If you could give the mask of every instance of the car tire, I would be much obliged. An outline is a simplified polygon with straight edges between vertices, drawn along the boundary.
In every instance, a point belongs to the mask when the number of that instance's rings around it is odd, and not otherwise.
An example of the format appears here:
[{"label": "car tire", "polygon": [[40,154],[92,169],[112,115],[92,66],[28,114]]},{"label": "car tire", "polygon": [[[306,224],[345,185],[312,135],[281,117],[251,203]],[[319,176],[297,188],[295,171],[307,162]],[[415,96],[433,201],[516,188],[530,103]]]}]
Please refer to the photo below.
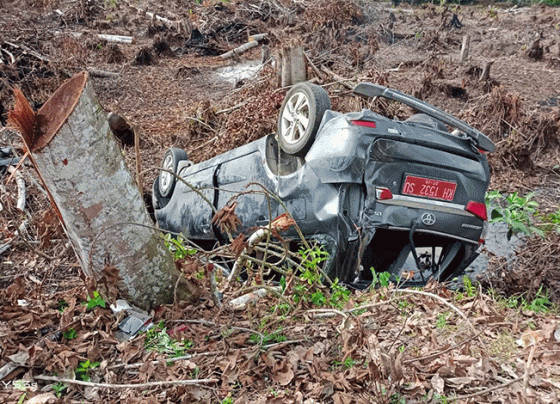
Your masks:
[{"label": "car tire", "polygon": [[168,171],[161,171],[158,178],[158,190],[160,195],[164,198],[170,197],[174,189],[176,181],[175,175],[169,172],[170,171],[177,174],[178,165],[180,161],[188,160],[187,154],[184,150],[176,148],[171,148],[166,153],[162,162],[162,168],[166,170]]},{"label": "car tire", "polygon": [[320,125],[324,112],[331,108],[331,101],[326,91],[320,86],[306,82],[297,84],[287,93],[280,110],[277,127],[278,141],[283,151],[294,156],[303,157],[312,145]]}]

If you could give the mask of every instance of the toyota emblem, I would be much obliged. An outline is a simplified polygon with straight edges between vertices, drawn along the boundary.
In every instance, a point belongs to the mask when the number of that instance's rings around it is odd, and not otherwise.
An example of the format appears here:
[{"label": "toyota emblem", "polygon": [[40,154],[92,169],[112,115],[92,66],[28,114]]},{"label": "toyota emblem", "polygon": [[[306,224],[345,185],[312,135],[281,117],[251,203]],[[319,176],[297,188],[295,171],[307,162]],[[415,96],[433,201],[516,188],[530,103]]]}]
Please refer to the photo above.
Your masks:
[{"label": "toyota emblem", "polygon": [[436,220],[436,218],[434,214],[430,213],[425,213],[421,216],[421,220],[423,224],[427,226],[431,226],[435,224]]}]

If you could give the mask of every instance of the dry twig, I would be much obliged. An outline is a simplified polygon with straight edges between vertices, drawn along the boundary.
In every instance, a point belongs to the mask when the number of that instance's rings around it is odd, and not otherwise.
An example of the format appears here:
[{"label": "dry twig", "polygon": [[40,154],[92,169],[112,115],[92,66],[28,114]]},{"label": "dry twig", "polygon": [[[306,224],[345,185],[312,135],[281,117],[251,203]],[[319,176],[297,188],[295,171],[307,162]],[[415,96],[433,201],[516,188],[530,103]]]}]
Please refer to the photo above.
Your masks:
[{"label": "dry twig", "polygon": [[465,320],[470,327],[472,331],[476,331],[474,327],[466,315],[459,309],[453,305],[443,298],[439,296],[432,293],[421,291],[409,289],[399,289],[397,290],[393,290],[393,293],[405,293],[418,294],[426,296],[432,297],[440,301],[454,311],[461,317]]},{"label": "dry twig", "polygon": [[69,384],[81,385],[82,386],[103,388],[116,389],[129,389],[159,387],[169,385],[175,386],[188,385],[195,385],[217,383],[219,379],[204,379],[182,380],[173,380],[153,382],[134,384],[121,384],[99,383],[89,382],[66,378],[62,378],[53,376],[39,375],[33,378],[37,380],[51,381]]}]

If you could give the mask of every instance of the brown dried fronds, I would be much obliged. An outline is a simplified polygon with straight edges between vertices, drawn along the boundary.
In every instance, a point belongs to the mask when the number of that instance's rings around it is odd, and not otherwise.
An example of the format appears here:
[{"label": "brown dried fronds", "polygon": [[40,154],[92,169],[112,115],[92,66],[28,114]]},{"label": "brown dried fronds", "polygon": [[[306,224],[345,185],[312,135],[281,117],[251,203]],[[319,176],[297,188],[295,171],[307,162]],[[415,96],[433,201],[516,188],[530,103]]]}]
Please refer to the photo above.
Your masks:
[{"label": "brown dried fronds", "polygon": [[243,234],[239,234],[230,245],[230,249],[233,254],[236,260],[241,254],[248,246],[248,244],[245,240],[245,236]]},{"label": "brown dried fronds", "polygon": [[212,224],[219,225],[221,231],[230,231],[234,232],[237,230],[238,226],[242,224],[241,220],[239,218],[235,213],[235,209],[239,202],[235,201],[230,204],[225,206],[217,212],[214,216],[211,221]]},{"label": "brown dried fronds", "polygon": [[417,48],[421,50],[440,50],[446,48],[440,39],[439,32],[436,30],[428,30],[421,38],[418,43]]},{"label": "brown dried fronds", "polygon": [[108,44],[103,50],[103,58],[105,62],[110,63],[121,63],[125,61],[125,56],[118,45],[116,44]]},{"label": "brown dried fronds", "polygon": [[307,8],[304,14],[304,18],[308,21],[312,22],[316,26],[326,26],[330,28],[337,29],[345,27],[363,20],[364,16],[362,9],[357,4],[353,2],[342,0],[337,0],[333,1],[329,0],[323,0],[312,2],[307,4]]},{"label": "brown dried fronds", "polygon": [[15,86],[14,90],[15,104],[13,110],[9,112],[8,118],[8,122],[13,126],[19,130],[24,140],[27,145],[32,145],[36,137],[36,121],[37,115],[33,110],[27,99],[19,88]]},{"label": "brown dried fronds", "polygon": [[522,124],[524,132],[534,134],[530,140],[530,146],[535,146],[540,152],[552,146],[558,146],[560,143],[558,136],[560,132],[560,108],[556,111],[551,113],[550,112],[534,111],[524,119]]},{"label": "brown dried fronds", "polygon": [[472,108],[463,112],[460,117],[464,118],[468,117],[466,121],[477,122],[477,128],[488,135],[495,141],[499,141],[503,139],[505,134],[508,137],[512,127],[514,128],[519,127],[520,120],[523,116],[521,100],[519,94],[510,93],[501,86],[495,86],[491,92],[483,97],[480,102],[474,104]]},{"label": "brown dried fronds", "polygon": [[551,302],[560,303],[560,234],[553,231],[544,239],[537,236],[527,238],[524,245],[518,248],[516,255],[516,260],[508,263],[502,257],[501,262],[491,261],[491,270],[481,278],[483,287],[492,287],[498,294],[507,295],[523,295],[526,300],[530,302],[536,297],[542,285],[541,293],[548,290],[548,298]]},{"label": "brown dried fronds", "polygon": [[271,227],[275,229],[279,232],[283,232],[287,230],[291,227],[296,225],[296,224],[295,220],[287,213],[285,213],[275,218],[271,224]]}]

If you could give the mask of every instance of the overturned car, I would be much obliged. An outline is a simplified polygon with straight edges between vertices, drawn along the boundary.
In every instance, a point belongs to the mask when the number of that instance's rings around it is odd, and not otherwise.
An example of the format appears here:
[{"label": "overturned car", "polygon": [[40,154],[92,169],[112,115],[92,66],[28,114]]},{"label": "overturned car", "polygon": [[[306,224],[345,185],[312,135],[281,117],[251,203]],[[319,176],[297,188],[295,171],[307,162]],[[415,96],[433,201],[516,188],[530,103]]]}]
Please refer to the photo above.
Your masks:
[{"label": "overturned car", "polygon": [[[494,151],[494,144],[485,135],[456,118],[415,98],[376,84],[360,83],[354,90],[354,94],[365,97],[382,97],[409,105],[419,112],[405,121],[392,120],[368,110],[343,114],[332,110],[329,96],[320,86],[301,82],[288,92],[279,113],[277,134],[268,136],[198,164],[192,164],[183,150],[171,149],[165,154],[161,171],[153,186],[153,203],[157,222],[163,229],[178,232],[201,244],[227,240],[212,222],[213,208],[222,209],[234,195],[238,195],[236,211],[243,225],[237,231],[246,233],[256,226],[264,226],[287,209],[297,222],[305,237],[319,242],[331,253],[325,269],[330,277],[356,287],[368,286],[372,278],[371,269],[400,276],[406,271],[411,283],[421,285],[431,278],[443,281],[459,276],[476,257],[479,244],[483,242],[487,216],[484,198],[489,182],[489,168],[485,153]],[[260,193],[258,183],[278,196],[283,204]],[[170,171],[189,184],[177,180]]]}]

